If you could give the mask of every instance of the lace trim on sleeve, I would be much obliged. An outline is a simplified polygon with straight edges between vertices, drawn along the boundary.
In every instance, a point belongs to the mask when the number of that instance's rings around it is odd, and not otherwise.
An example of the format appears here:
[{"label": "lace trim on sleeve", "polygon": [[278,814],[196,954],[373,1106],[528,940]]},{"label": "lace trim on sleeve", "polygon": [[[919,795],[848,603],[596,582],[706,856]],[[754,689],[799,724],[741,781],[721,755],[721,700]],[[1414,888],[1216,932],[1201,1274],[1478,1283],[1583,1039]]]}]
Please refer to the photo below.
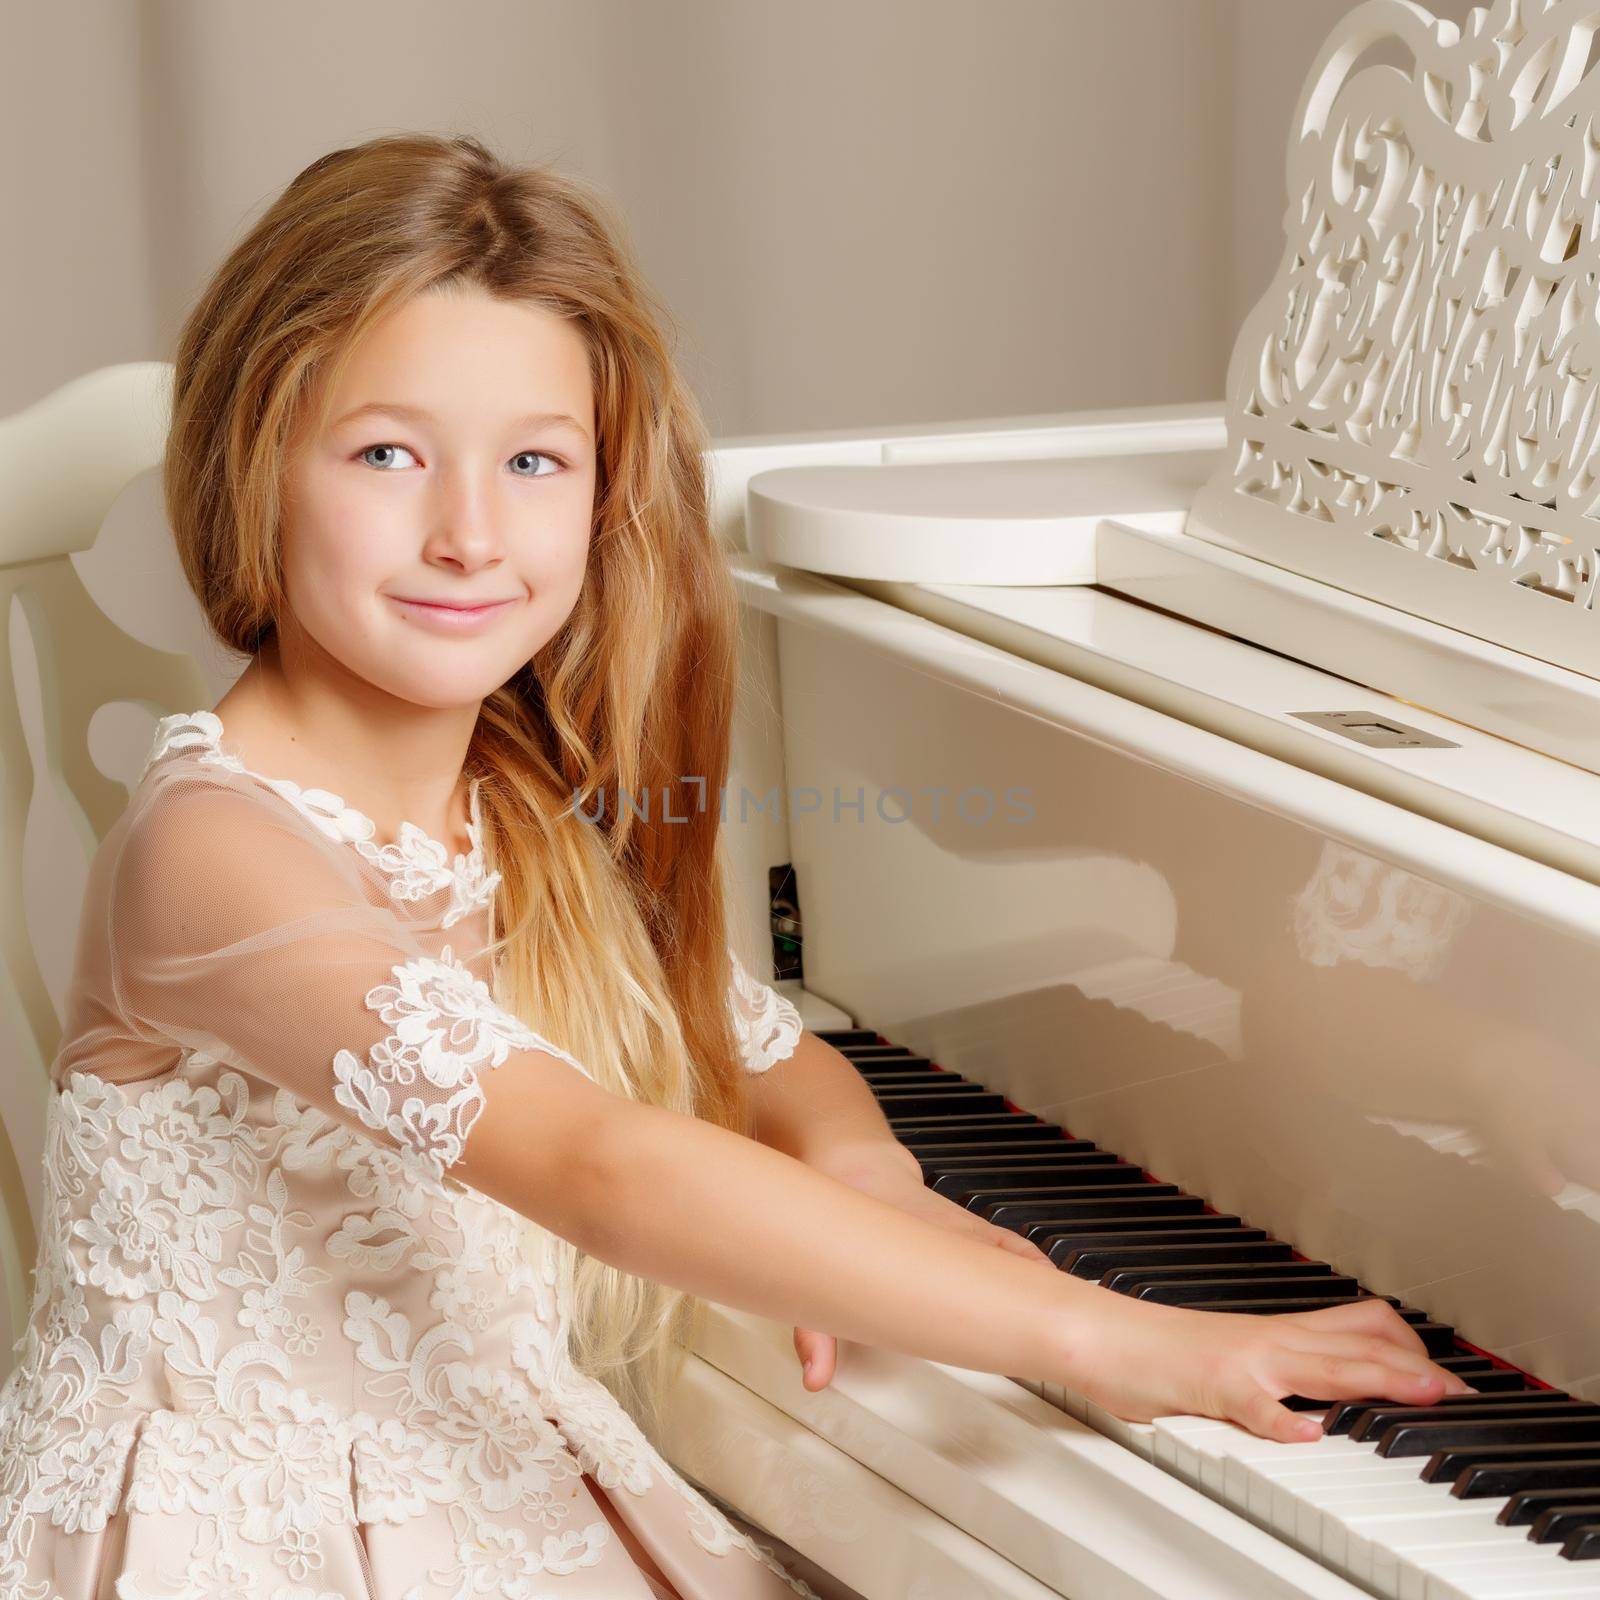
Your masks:
[{"label": "lace trim on sleeve", "polygon": [[485,1103],[478,1079],[479,1068],[501,1066],[512,1049],[540,1049],[593,1078],[579,1061],[523,1024],[494,1001],[488,988],[444,946],[439,958],[417,957],[392,966],[393,981],[370,988],[364,1001],[393,1032],[370,1049],[364,1062],[350,1050],[339,1050],[333,1061],[336,1101],[353,1111],[366,1126],[392,1136],[409,1162],[435,1181],[460,1158],[468,1134]]},{"label": "lace trim on sleeve", "polygon": [[728,951],[730,970],[728,1001],[746,1072],[764,1072],[777,1062],[791,1055],[799,1043],[802,1027],[800,1016],[793,1004],[769,986],[757,980],[742,966],[730,946]]}]

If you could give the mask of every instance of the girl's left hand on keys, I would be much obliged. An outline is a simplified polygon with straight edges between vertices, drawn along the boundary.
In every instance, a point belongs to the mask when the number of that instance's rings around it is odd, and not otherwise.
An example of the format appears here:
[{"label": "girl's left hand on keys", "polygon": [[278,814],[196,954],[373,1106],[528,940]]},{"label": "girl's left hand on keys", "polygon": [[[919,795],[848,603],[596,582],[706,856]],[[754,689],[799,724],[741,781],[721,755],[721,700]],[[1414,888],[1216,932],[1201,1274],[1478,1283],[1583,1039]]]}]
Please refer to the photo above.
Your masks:
[{"label": "girl's left hand on keys", "polygon": [[[923,1183],[919,1168],[899,1160],[868,1160],[822,1169],[836,1179],[932,1223],[959,1232],[1049,1266],[1049,1259],[1037,1246],[1019,1234],[974,1215],[955,1202],[934,1192]],[[836,1370],[837,1342],[834,1336],[797,1326],[794,1332],[794,1346],[802,1365],[803,1387],[814,1392],[828,1385]]]}]

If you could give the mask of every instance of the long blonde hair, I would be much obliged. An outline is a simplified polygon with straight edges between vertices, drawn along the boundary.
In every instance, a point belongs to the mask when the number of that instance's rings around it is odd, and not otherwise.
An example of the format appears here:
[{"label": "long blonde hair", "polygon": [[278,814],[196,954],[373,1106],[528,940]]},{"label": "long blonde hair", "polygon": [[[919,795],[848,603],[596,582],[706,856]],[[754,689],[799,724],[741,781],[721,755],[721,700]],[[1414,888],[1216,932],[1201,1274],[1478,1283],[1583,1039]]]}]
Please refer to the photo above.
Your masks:
[{"label": "long blonde hair", "polygon": [[[736,650],[736,598],[708,516],[704,426],[662,330],[671,320],[648,291],[612,207],[592,185],[546,166],[507,166],[474,137],[403,133],[334,151],[306,166],[231,252],[200,295],[180,334],[163,488],[183,569],[217,637],[234,650],[254,655],[286,610],[279,549],[283,472],[309,397],[326,378],[326,398],[358,338],[412,295],[436,287],[472,287],[560,314],[586,339],[595,394],[598,455],[594,519],[584,586],[570,618],[537,655],[484,701],[466,764],[479,777],[486,849],[502,880],[491,930],[497,1000],[577,1056],[609,1090],[748,1133],[747,1101],[725,998],[728,973],[718,798],[726,778]],[[573,1309],[572,1354],[579,1367],[604,1382],[650,1433],[703,1306],[695,1298],[616,1269],[560,1241],[563,1282]]]}]

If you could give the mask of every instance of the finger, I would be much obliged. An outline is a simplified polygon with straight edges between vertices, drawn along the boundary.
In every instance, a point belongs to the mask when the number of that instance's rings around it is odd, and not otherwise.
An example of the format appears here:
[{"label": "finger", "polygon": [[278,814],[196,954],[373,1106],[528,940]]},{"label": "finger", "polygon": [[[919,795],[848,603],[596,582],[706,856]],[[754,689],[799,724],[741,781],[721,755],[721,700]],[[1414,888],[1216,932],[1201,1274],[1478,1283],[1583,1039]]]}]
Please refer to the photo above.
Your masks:
[{"label": "finger", "polygon": [[1325,1332],[1332,1331],[1373,1334],[1405,1350],[1425,1354],[1425,1346],[1414,1330],[1387,1302],[1376,1298],[1365,1298],[1311,1312],[1291,1314],[1299,1324]]},{"label": "finger", "polygon": [[1447,1375],[1439,1371],[1425,1372],[1390,1362],[1332,1355],[1319,1355],[1298,1359],[1281,1377],[1289,1386],[1284,1393],[1297,1393],[1313,1399],[1337,1400],[1354,1399],[1387,1399],[1405,1404],[1432,1405],[1448,1391]]},{"label": "finger", "polygon": [[1471,1385],[1423,1355],[1400,1347],[1376,1335],[1322,1334],[1309,1330],[1299,1330],[1294,1334],[1291,1348],[1310,1356],[1354,1362],[1375,1363],[1438,1386],[1442,1393],[1454,1395],[1474,1392]]},{"label": "finger", "polygon": [[837,1342],[835,1337],[817,1331],[796,1327],[794,1334],[794,1344],[802,1365],[802,1383],[808,1391],[814,1392],[828,1385],[836,1371]]},{"label": "finger", "polygon": [[1230,1418],[1260,1437],[1283,1443],[1302,1443],[1321,1437],[1323,1430],[1317,1421],[1289,1410],[1264,1389],[1253,1387],[1240,1405],[1232,1413]]}]

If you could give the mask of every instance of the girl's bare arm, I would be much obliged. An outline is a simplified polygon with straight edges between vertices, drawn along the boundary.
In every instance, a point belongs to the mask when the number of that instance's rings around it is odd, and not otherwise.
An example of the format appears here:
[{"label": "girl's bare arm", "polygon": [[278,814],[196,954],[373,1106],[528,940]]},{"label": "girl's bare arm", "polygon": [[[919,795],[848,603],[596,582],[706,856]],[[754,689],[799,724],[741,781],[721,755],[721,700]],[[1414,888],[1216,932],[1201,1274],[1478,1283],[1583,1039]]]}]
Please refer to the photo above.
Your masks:
[{"label": "girl's bare arm", "polygon": [[895,1138],[873,1094],[852,1064],[837,1050],[811,1031],[803,1031],[793,1052],[766,1071],[749,1075],[747,1080],[756,1140],[820,1170],[835,1173],[860,1167],[902,1167],[920,1181],[920,1168],[914,1156]]},{"label": "girl's bare arm", "polygon": [[1122,1415],[1190,1410],[1232,1416],[1276,1437],[1299,1437],[1300,1420],[1278,1406],[1271,1391],[1428,1400],[1465,1386],[1427,1361],[1412,1331],[1380,1301],[1358,1312],[1275,1318],[1223,1317],[1130,1301],[1070,1275],[934,1226],[758,1143],[689,1116],[613,1096],[545,1054],[530,1050],[482,1077],[486,1105],[454,1174],[615,1266],[760,1315],[969,1369],[1061,1382],[1109,1402]]}]

